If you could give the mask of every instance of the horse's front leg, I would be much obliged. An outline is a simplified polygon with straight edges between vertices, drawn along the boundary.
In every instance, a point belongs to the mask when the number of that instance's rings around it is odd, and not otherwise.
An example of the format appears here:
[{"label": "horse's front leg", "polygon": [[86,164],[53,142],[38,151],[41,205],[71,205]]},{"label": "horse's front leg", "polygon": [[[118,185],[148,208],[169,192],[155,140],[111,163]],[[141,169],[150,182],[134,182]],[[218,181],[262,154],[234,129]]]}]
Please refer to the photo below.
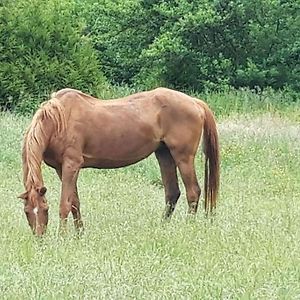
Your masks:
[{"label": "horse's front leg", "polygon": [[60,232],[62,233],[66,231],[67,219],[70,212],[72,212],[74,220],[75,227],[79,232],[83,226],[81,219],[80,208],[80,204],[78,196],[77,187],[77,181],[82,162],[80,159],[68,159],[63,163],[61,177],[62,182],[62,186],[60,206],[60,213],[59,211],[60,219]]},{"label": "horse's front leg", "polygon": [[78,195],[77,186],[75,186],[76,192],[75,190],[75,195],[72,200],[72,202],[71,211],[73,216],[75,229],[76,229],[78,233],[81,233],[83,230],[83,223],[81,218],[80,207],[80,203]]}]

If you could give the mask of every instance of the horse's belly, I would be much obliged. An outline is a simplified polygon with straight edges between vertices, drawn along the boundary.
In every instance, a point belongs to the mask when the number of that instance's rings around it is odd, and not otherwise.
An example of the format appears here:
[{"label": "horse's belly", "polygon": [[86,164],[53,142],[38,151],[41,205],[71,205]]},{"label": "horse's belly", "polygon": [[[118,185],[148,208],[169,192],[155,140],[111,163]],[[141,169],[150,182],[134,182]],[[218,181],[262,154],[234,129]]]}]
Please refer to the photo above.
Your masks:
[{"label": "horse's belly", "polygon": [[89,127],[80,129],[85,133],[83,152],[84,162],[85,160],[84,166],[103,168],[115,168],[129,165],[137,162],[148,156],[157,149],[161,139],[161,131],[155,120],[151,122],[146,120],[148,118],[140,119],[137,115],[133,114],[126,115],[124,111],[124,113],[111,116],[106,120],[104,115],[100,120],[96,119],[91,122]]},{"label": "horse's belly", "polygon": [[133,159],[125,160],[121,160],[101,159],[95,159],[85,158],[84,166],[82,167],[86,168],[88,167],[95,168],[106,169],[115,168],[119,168],[131,165],[136,163],[147,157],[149,154],[146,156]]},{"label": "horse's belly", "polygon": [[96,145],[90,148],[85,148],[83,153],[84,161],[84,167],[109,168],[117,168],[127,166],[135,163],[147,157],[157,149],[160,143],[155,141],[150,140],[138,141],[140,142],[129,141],[122,143],[114,142],[116,143],[108,143]]}]

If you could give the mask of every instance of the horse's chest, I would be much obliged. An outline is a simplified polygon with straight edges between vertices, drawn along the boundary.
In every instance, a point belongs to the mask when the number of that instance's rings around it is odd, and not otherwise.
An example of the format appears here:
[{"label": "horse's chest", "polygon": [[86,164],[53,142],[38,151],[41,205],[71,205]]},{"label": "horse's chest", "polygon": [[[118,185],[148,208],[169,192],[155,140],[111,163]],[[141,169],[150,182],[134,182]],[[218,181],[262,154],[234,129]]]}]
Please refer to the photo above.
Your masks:
[{"label": "horse's chest", "polygon": [[43,158],[46,164],[50,166],[55,168],[61,165],[62,164],[63,152],[58,148],[52,147],[48,147],[44,153],[43,156]]}]

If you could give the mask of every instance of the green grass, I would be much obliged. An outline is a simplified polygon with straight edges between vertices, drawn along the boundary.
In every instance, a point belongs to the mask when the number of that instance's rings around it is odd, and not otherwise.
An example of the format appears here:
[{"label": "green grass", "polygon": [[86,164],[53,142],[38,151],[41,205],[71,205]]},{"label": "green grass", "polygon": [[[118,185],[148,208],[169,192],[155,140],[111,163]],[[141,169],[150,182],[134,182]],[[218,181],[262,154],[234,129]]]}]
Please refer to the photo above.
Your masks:
[{"label": "green grass", "polygon": [[[273,105],[271,110],[265,107],[246,113],[238,110],[233,113],[218,113],[221,148],[221,188],[216,219],[212,222],[204,218],[202,206],[194,220],[186,219],[187,203],[183,192],[171,221],[163,226],[160,221],[164,207],[164,195],[160,182],[159,170],[154,156],[134,166],[117,170],[85,170],[80,173],[79,188],[85,232],[79,240],[75,237],[70,218],[68,236],[62,239],[57,235],[60,186],[54,171],[46,167],[43,168],[45,181],[48,188],[47,196],[50,206],[50,216],[48,233],[41,241],[32,236],[23,211],[23,205],[16,197],[22,190],[20,150],[22,135],[30,119],[6,113],[0,114],[0,176],[1,180],[0,191],[1,196],[0,217],[0,285],[1,299],[300,299],[300,202],[300,126],[297,122],[300,110],[292,106],[287,106],[280,111]],[[201,184],[203,181],[203,166],[200,154],[197,160],[197,171]]]}]

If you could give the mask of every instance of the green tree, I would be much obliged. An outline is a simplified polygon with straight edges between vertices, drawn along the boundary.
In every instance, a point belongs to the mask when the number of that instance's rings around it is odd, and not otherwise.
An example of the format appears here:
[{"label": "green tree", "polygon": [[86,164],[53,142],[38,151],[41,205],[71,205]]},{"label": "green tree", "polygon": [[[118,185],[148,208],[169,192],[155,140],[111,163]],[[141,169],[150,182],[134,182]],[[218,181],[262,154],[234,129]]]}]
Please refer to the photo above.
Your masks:
[{"label": "green tree", "polygon": [[87,21],[86,33],[92,37],[94,46],[102,63],[103,71],[113,84],[120,83],[133,84],[133,77],[139,72],[142,62],[140,59],[141,52],[151,44],[157,35],[163,22],[162,18],[154,11],[151,9],[151,5],[138,0],[118,0],[114,1],[92,2],[82,4],[85,17]]},{"label": "green tree", "polygon": [[276,89],[288,86],[299,91],[299,62],[300,26],[299,1],[284,0],[217,0],[213,1],[205,0],[194,1],[186,0],[134,0],[114,1],[108,0],[103,2],[93,4],[86,15],[88,24],[87,31],[92,37],[95,46],[104,65],[104,72],[113,83],[122,83],[137,84],[149,87],[161,84],[183,89],[194,89],[198,90],[221,88],[227,85],[238,87],[246,86],[251,88],[271,86]]},{"label": "green tree", "polygon": [[[4,1],[0,7],[0,107],[7,109],[13,109],[17,107],[25,107],[46,99],[50,91],[65,87],[73,87],[90,92],[94,92],[105,83],[105,79],[100,69],[100,64],[89,39],[82,34],[84,27],[83,19],[78,16],[76,3],[71,0],[62,1],[54,0],[48,1],[42,0],[18,0],[16,1]],[[33,103],[28,103],[29,99]]]}]

